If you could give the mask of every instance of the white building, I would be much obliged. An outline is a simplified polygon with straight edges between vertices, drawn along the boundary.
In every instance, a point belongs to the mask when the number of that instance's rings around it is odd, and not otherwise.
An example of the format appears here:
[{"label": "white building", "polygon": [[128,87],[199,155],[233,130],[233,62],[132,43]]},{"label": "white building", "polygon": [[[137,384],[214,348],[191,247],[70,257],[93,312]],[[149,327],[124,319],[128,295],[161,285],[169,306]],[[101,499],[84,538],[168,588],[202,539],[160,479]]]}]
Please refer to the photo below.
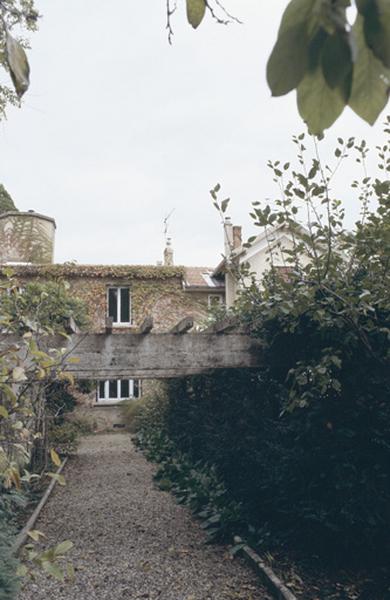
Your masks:
[{"label": "white building", "polygon": [[[230,218],[226,218],[224,225],[224,237],[225,247],[223,259],[214,270],[212,276],[217,279],[225,277],[225,291],[227,308],[231,307],[237,297],[238,290],[245,284],[249,284],[254,280],[260,286],[265,273],[272,266],[288,270],[291,266],[288,252],[294,249],[294,240],[293,235],[284,224],[273,227],[263,228],[261,232],[251,243],[249,248],[242,241],[242,228],[231,224]],[[239,268],[244,264],[247,268],[248,275],[244,277],[238,277]],[[310,261],[308,254],[300,255],[300,261],[303,266]],[[306,229],[299,225],[295,234],[299,237],[300,232],[308,234]]]}]

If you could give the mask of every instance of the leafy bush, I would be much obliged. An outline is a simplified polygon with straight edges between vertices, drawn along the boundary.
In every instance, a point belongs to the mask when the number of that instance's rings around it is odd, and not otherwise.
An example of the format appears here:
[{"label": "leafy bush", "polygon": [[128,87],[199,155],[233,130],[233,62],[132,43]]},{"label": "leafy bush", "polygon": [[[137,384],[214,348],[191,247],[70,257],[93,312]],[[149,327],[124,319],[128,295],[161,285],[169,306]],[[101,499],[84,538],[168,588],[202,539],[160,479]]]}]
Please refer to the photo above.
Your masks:
[{"label": "leafy bush", "polygon": [[16,573],[17,561],[12,557],[11,548],[11,542],[12,538],[6,523],[4,523],[2,518],[0,515],[0,600],[11,600],[16,597],[18,589],[18,580],[15,574]]},{"label": "leafy bush", "polygon": [[12,524],[13,510],[13,495],[1,489],[0,500],[0,600],[12,600],[16,597],[19,587],[19,582],[16,573],[18,561],[12,554],[12,543],[14,542],[15,530]]},{"label": "leafy bush", "polygon": [[194,463],[191,457],[185,454],[176,452],[160,462],[159,468],[155,476],[160,488],[165,491],[171,491],[177,498],[178,503],[188,506],[195,515],[203,520],[202,527],[206,530],[208,541],[227,541],[232,531],[238,531],[242,526],[241,507],[239,503],[234,501],[228,493],[226,488],[217,473],[215,467],[201,462]]},{"label": "leafy bush", "polygon": [[77,428],[72,423],[64,423],[64,424],[51,427],[49,431],[48,440],[51,448],[52,448],[61,456],[68,456],[73,454],[76,452],[78,445],[78,437],[79,433]]},{"label": "leafy bush", "polygon": [[[275,262],[271,244],[269,248],[269,271],[262,281],[237,267],[234,254],[225,260],[228,272],[236,275],[242,290],[232,312],[262,341],[262,368],[257,371],[226,371],[169,382],[160,413],[156,402],[150,416],[156,418],[153,432],[147,421],[141,426],[140,441],[152,450],[151,457],[165,463],[168,453],[194,465],[211,465],[229,497],[240,506],[240,513],[260,547],[286,543],[319,554],[332,555],[339,560],[380,562],[390,551],[390,347],[390,181],[369,178],[365,172],[361,181],[352,182],[362,203],[362,216],[351,233],[343,225],[344,211],[339,200],[331,198],[330,185],[334,172],[316,158],[307,166],[302,135],[294,140],[299,150],[299,166],[287,183],[289,164],[269,163],[282,194],[273,207],[255,202],[252,214],[256,224],[271,232],[275,226],[282,227],[294,242],[284,253],[283,271]],[[334,155],[342,161],[349,151],[356,151],[358,164],[365,165],[366,145],[340,139]],[[387,142],[379,151],[379,167],[384,173],[390,170]],[[306,229],[296,223],[301,201],[309,218]],[[217,198],[218,186],[211,193],[222,214],[226,209],[227,201],[219,205]],[[179,467],[175,472],[174,482],[181,476]],[[390,122],[388,118],[385,133],[390,134]],[[369,203],[374,197],[376,205],[370,210]]]},{"label": "leafy bush", "polygon": [[85,421],[73,420],[71,421],[64,421],[61,423],[56,425],[52,425],[49,430],[49,443],[50,447],[55,449],[59,454],[64,455],[72,454],[76,451],[79,441],[80,436],[91,433],[91,429]]},{"label": "leafy bush", "polygon": [[142,412],[145,402],[144,398],[137,399],[131,399],[121,402],[120,408],[123,420],[125,424],[128,431],[132,433],[136,433],[139,429],[140,425],[139,421],[141,412]]},{"label": "leafy bush", "polygon": [[20,332],[30,331],[35,332],[48,329],[56,333],[62,333],[68,319],[72,317],[80,328],[85,327],[88,323],[86,307],[82,301],[69,294],[68,285],[65,281],[31,282],[21,289],[18,283],[15,279],[7,294],[0,295],[0,307],[3,313],[9,314],[9,319],[13,324],[13,328]]},{"label": "leafy bush", "polygon": [[45,392],[46,398],[46,407],[50,415],[56,424],[62,423],[64,419],[65,414],[73,411],[76,405],[75,399],[69,390],[69,383],[62,381],[54,381],[48,385]]}]

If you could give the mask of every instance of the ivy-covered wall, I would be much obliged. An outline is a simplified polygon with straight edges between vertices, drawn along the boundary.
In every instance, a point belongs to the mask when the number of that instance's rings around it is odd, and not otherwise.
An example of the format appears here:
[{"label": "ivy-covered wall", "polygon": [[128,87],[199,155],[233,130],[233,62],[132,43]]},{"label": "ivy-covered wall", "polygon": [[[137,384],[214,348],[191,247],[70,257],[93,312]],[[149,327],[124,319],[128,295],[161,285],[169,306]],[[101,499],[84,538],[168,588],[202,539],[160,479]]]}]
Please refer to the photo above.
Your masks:
[{"label": "ivy-covered wall", "polygon": [[[132,328],[139,326],[147,315],[154,317],[154,331],[166,331],[185,316],[192,316],[196,324],[200,324],[206,318],[208,294],[200,292],[188,292],[183,287],[184,267],[137,266],[117,265],[112,266],[64,264],[65,265],[39,265],[17,266],[13,269],[22,284],[31,281],[43,281],[62,279],[68,282],[72,294],[84,301],[87,306],[90,320],[89,331],[94,332],[104,332],[107,313],[107,289],[112,286],[129,286],[131,290],[132,316]],[[127,331],[121,326],[120,332]]]}]

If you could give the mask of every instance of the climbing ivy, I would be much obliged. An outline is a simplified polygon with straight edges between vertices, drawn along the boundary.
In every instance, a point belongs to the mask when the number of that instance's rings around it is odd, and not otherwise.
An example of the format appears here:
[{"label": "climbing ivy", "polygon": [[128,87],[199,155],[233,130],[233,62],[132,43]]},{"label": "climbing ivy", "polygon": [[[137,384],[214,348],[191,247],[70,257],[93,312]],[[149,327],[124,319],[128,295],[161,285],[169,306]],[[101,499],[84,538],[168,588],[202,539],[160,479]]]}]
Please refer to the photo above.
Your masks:
[{"label": "climbing ivy", "polygon": [[[20,266],[13,268],[19,277],[30,276],[53,279],[64,278],[68,276],[79,277],[106,278],[108,277],[130,279],[145,279],[164,280],[174,278],[182,278],[185,273],[185,268],[180,266],[174,267],[168,267],[145,265],[79,265],[76,263],[66,263],[62,264],[32,265]],[[0,275],[6,271],[0,268]]]}]

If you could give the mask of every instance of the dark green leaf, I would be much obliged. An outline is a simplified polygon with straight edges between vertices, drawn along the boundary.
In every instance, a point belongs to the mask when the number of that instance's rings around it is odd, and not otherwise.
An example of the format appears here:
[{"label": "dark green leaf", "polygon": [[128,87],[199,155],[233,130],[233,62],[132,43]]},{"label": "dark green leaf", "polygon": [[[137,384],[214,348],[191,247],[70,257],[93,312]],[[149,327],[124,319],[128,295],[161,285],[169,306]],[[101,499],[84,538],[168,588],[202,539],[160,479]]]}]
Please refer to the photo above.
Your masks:
[{"label": "dark green leaf", "polygon": [[329,35],[324,29],[320,28],[315,34],[311,40],[309,45],[308,68],[309,70],[314,71],[319,65],[321,61],[321,57],[324,45],[329,36]]},{"label": "dark green leaf", "polygon": [[332,89],[338,88],[347,102],[351,93],[353,68],[352,57],[352,53],[348,35],[344,33],[335,33],[327,38],[324,43],[321,56],[322,71],[327,84]]},{"label": "dark green leaf", "polygon": [[307,67],[308,59],[308,47],[309,41],[306,30],[306,24],[303,22],[291,28],[280,35],[279,36],[267,64],[267,80],[273,96],[280,96],[286,94],[297,87],[304,76]]},{"label": "dark green leaf", "polygon": [[367,45],[373,52],[374,56],[380,60],[386,67],[390,68],[390,4],[388,0],[357,0],[357,6],[360,13],[364,19],[364,34]]},{"label": "dark green leaf", "polygon": [[224,214],[227,209],[228,205],[230,201],[229,197],[228,199],[223,200],[221,204],[221,210]]},{"label": "dark green leaf", "polygon": [[297,196],[302,199],[306,198],[305,197],[305,193],[304,191],[299,189],[300,188],[294,188],[294,191]]},{"label": "dark green leaf", "polygon": [[308,46],[310,39],[311,32],[310,27],[310,20],[315,2],[315,0],[291,0],[283,14],[278,34],[278,38],[273,49],[267,65],[267,80],[273,96],[278,96],[286,94],[297,86],[302,79],[307,68],[308,54]]}]

